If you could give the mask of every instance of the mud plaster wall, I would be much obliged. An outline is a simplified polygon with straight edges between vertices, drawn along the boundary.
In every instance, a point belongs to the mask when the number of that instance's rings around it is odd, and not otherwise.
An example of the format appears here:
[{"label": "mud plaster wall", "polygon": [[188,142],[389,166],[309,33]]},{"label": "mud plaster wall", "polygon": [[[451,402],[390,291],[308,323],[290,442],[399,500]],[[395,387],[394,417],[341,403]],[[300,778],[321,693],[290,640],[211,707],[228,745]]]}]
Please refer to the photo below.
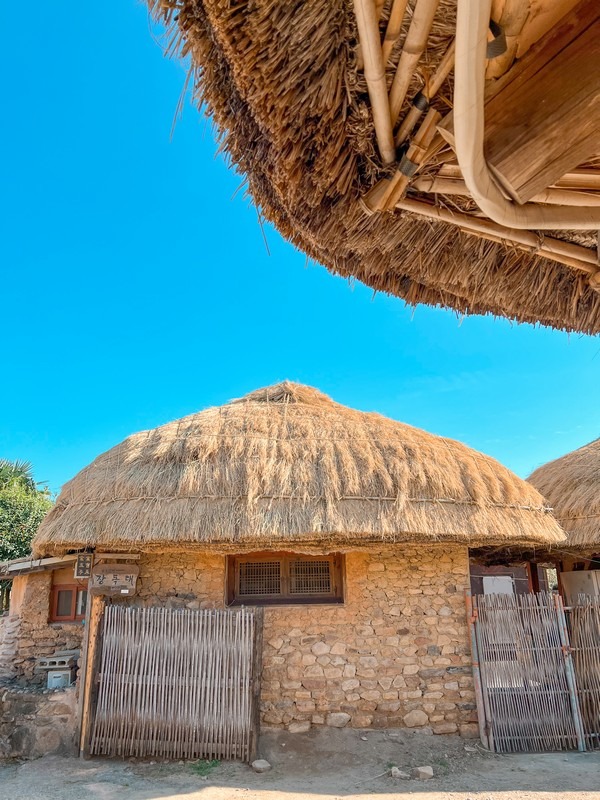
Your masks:
[{"label": "mud plaster wall", "polygon": [[[434,546],[398,547],[348,553],[345,560],[346,585],[344,605],[292,606],[265,609],[265,620],[261,708],[263,724],[300,731],[319,725],[386,728],[409,727],[440,733],[460,732],[463,736],[477,736],[476,717],[464,593],[470,582],[467,548]],[[141,556],[139,593],[133,601],[137,604],[195,608],[224,606],[225,562],[224,556],[183,554],[151,555]]]}]

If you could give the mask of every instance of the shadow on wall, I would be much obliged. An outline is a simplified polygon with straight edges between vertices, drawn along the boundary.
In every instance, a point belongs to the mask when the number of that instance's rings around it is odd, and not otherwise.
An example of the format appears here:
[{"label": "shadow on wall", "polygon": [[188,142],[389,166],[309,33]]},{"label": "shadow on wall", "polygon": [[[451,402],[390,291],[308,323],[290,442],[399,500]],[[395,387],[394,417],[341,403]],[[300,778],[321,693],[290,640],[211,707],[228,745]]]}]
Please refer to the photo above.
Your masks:
[{"label": "shadow on wall", "polygon": [[0,687],[0,758],[36,758],[48,754],[73,755],[75,751],[74,733],[76,725],[76,687],[72,686],[65,689],[52,690],[31,688],[25,689],[12,686]]}]

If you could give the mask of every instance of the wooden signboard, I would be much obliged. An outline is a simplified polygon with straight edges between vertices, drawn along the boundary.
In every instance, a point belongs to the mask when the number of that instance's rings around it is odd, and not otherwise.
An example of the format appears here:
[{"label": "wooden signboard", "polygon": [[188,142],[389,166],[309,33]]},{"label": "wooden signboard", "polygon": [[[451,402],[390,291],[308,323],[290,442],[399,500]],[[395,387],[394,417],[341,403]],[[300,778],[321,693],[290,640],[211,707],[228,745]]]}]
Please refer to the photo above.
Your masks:
[{"label": "wooden signboard", "polygon": [[94,555],[91,553],[83,553],[77,555],[74,574],[75,579],[85,579],[90,578]]},{"label": "wooden signboard", "polygon": [[138,565],[124,564],[101,564],[93,567],[89,586],[90,591],[96,594],[112,596],[131,596],[136,594],[139,569]]}]

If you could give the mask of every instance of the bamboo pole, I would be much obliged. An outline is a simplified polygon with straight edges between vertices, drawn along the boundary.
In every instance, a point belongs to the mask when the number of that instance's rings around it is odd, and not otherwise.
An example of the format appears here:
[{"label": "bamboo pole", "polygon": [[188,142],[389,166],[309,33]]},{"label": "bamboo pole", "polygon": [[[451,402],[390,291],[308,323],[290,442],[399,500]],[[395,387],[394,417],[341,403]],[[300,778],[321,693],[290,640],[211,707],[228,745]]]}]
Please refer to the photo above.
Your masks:
[{"label": "bamboo pole", "polygon": [[389,100],[391,115],[392,126],[395,126],[411,82],[413,74],[426,46],[429,35],[438,6],[440,0],[417,0],[408,32],[405,40],[400,58],[390,91]]},{"label": "bamboo pole", "polygon": [[[593,194],[580,191],[550,187],[532,198],[536,202],[551,204],[577,206],[600,206],[600,194]],[[471,197],[465,182],[461,179],[440,177],[436,176],[423,176],[416,178],[413,182],[413,188],[426,193],[436,193],[450,195]]]},{"label": "bamboo pole", "polygon": [[408,0],[393,0],[390,15],[386,29],[382,49],[383,63],[385,68],[394,47],[400,36],[408,2]]},{"label": "bamboo pole", "polygon": [[428,107],[429,103],[435,96],[454,67],[454,62],[455,42],[453,40],[438,65],[431,81],[417,94],[413,100],[413,104],[401,124],[395,138],[395,143],[398,148],[409,137],[422,114]]},{"label": "bamboo pole", "polygon": [[549,237],[539,237],[536,233],[519,229],[506,228],[486,219],[424,203],[420,201],[405,198],[396,203],[396,207],[430,219],[443,221],[459,227],[469,233],[508,245],[512,245],[571,267],[592,276],[597,273],[599,269],[595,254],[586,248]]},{"label": "bamboo pole", "polygon": [[374,0],[354,0],[354,6],[362,55],[364,60],[364,72],[369,94],[379,152],[384,164],[392,164],[396,159],[396,155],[394,143],[384,66],[380,41],[378,19]]},{"label": "bamboo pole", "polygon": [[436,126],[441,116],[435,109],[430,109],[418,131],[401,161],[397,171],[387,184],[385,191],[374,208],[374,210],[392,210],[397,202],[404,194],[410,182],[412,177],[423,162],[429,146],[436,132]]}]

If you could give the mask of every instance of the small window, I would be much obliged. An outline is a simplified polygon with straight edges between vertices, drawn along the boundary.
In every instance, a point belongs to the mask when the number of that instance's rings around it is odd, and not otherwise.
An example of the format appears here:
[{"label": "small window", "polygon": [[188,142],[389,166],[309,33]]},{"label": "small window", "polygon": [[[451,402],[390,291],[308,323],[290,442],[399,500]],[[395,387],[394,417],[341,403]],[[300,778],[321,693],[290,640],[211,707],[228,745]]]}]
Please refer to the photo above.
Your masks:
[{"label": "small window", "polygon": [[229,605],[265,605],[288,604],[332,603],[343,603],[342,578],[342,558],[340,554],[321,556],[311,556],[289,553],[266,553],[228,557],[228,596],[227,600]]},{"label": "small window", "polygon": [[87,604],[87,591],[79,586],[75,585],[56,585],[52,587],[50,611],[50,622],[64,622],[82,620],[85,616]]}]

